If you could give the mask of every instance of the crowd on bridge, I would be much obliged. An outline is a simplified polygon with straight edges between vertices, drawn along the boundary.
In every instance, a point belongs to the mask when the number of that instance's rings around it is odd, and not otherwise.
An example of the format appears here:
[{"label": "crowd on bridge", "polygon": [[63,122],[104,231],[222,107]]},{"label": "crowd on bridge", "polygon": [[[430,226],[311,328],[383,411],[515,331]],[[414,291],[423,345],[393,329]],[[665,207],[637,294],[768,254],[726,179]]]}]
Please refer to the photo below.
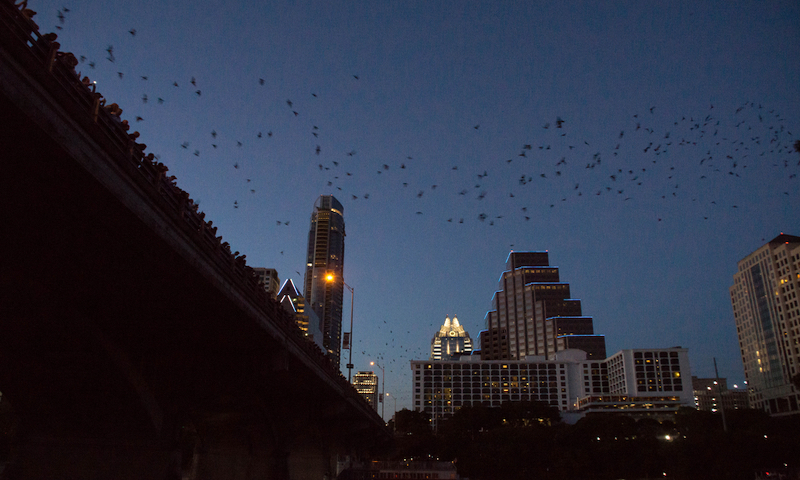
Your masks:
[{"label": "crowd on bridge", "polygon": [[331,375],[341,382],[348,383],[337,366],[333,364],[315,343],[307,340],[293,318],[258,284],[258,280],[252,268],[246,265],[245,256],[231,250],[230,245],[216,234],[217,228],[207,221],[187,192],[178,187],[175,176],[167,176],[168,168],[152,153],[145,154],[146,144],[136,142],[140,135],[137,131],[128,134],[130,127],[129,122],[121,118],[122,110],[116,103],[108,104],[102,94],[96,91],[96,84],[76,70],[80,63],[73,53],[60,51],[57,33],[40,34],[38,25],[33,19],[37,12],[29,8],[27,0],[15,4],[13,0],[1,0],[0,29],[19,40],[28,49],[27,53],[42,63],[61,89],[55,96],[69,110],[74,110],[76,105],[83,110],[82,115],[96,125],[90,133],[95,133],[94,139],[107,148],[110,157],[128,165],[127,172],[132,162],[134,172],[138,172],[137,180],[146,182],[164,210],[170,211],[184,230],[187,226],[194,231],[195,237],[201,248],[214,250],[221,268],[226,268],[233,273],[232,280],[251,293],[268,318],[272,319],[292,339]]}]

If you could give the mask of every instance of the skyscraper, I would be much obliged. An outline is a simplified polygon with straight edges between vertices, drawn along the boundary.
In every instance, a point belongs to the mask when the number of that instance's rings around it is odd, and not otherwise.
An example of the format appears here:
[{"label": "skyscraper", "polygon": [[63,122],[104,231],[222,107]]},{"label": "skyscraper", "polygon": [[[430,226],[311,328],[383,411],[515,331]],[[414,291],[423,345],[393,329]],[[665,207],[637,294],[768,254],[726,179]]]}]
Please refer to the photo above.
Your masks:
[{"label": "skyscraper", "polygon": [[379,398],[378,391],[378,385],[379,377],[372,371],[359,371],[353,378],[353,385],[356,389],[377,412],[378,409]]},{"label": "skyscraper", "polygon": [[280,282],[277,271],[275,269],[259,267],[252,268],[258,277],[259,284],[263,286],[273,299],[275,299],[280,286]]},{"label": "skyscraper", "polygon": [[734,283],[730,290],[734,316],[751,406],[766,411],[772,415],[798,413],[800,401],[797,388],[792,385],[792,378],[800,373],[800,306],[798,296],[800,292],[800,237],[781,234],[738,262],[738,270],[734,275]]},{"label": "skyscraper", "polygon": [[308,239],[307,262],[305,275],[304,296],[309,305],[321,321],[323,336],[323,344],[330,358],[338,367],[340,358],[343,293],[343,270],[345,226],[343,216],[343,205],[331,195],[322,195],[316,200],[311,217],[311,224]]},{"label": "skyscraper", "polygon": [[455,359],[464,354],[469,355],[472,351],[472,341],[467,331],[459,324],[458,320],[454,315],[452,322],[448,315],[443,325],[435,334],[431,342],[431,360],[448,360]]},{"label": "skyscraper", "polygon": [[323,336],[319,319],[313,310],[306,309],[305,298],[299,292],[291,279],[287,279],[284,283],[277,295],[277,300],[286,311],[293,315],[298,326],[307,338],[315,343],[321,350],[325,350],[322,340]]},{"label": "skyscraper", "polygon": [[[480,338],[507,337],[501,342],[492,342],[488,345],[481,345],[482,357],[500,359],[521,359],[527,356],[543,356],[548,359],[554,358],[556,352],[566,349],[575,348],[585,351],[588,359],[604,359],[606,354],[604,337],[593,333],[593,317],[582,316],[580,300],[571,298],[569,284],[559,281],[558,267],[549,266],[548,252],[511,252],[507,259],[506,269],[500,277],[500,288],[495,293],[492,300],[493,308],[485,315],[487,334]],[[494,345],[500,345],[508,351],[494,351]]]}]

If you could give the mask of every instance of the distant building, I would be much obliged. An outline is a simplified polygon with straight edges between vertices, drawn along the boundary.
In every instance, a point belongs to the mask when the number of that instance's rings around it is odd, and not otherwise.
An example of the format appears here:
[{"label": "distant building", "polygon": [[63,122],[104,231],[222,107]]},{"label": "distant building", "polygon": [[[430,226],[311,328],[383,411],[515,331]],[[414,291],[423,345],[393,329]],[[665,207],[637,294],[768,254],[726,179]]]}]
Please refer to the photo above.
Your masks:
[{"label": "distant building", "polygon": [[253,269],[258,278],[259,284],[263,286],[273,299],[276,299],[280,284],[277,270],[268,268],[257,267]]},{"label": "distant building", "polygon": [[589,359],[604,359],[606,355],[604,336],[594,334],[592,317],[582,316],[580,300],[571,298],[569,283],[560,282],[558,267],[550,266],[547,252],[511,252],[507,258],[506,269],[500,276],[499,287],[492,299],[493,309],[487,312],[485,319],[488,344],[481,342],[481,353],[485,358],[502,359],[521,359],[527,356],[541,356],[553,360],[558,351],[575,348],[585,351]]},{"label": "distant building", "polygon": [[406,461],[374,461],[366,463],[353,463],[342,478],[363,479],[424,479],[459,480],[455,462],[408,460]]},{"label": "distant building", "polygon": [[[608,370],[608,385],[610,394],[645,395],[672,394],[677,392],[684,399],[684,403],[693,405],[691,376],[686,376],[690,371],[687,349],[679,347],[664,349],[633,349],[619,351],[604,361]],[[593,371],[591,379],[591,387],[596,387],[599,380],[601,386],[606,387],[605,382],[602,378],[598,379]]]},{"label": "distant building", "polygon": [[311,217],[311,223],[308,239],[307,260],[305,276],[304,296],[310,307],[321,320],[322,326],[324,348],[332,362],[338,367],[340,360],[344,279],[343,274],[345,226],[343,216],[343,206],[333,195],[322,195],[316,200]]},{"label": "distant building", "polygon": [[277,299],[284,309],[293,315],[298,326],[307,338],[317,344],[323,352],[325,351],[322,340],[323,336],[319,319],[312,309],[307,309],[304,297],[299,292],[291,279],[287,279],[284,283],[277,295]]},{"label": "distant building", "polygon": [[738,270],[734,275],[733,286],[729,288],[751,407],[764,410],[772,415],[795,414],[800,410],[800,395],[790,379],[800,372],[800,263],[800,237],[781,234],[738,262]]},{"label": "distant building", "polygon": [[412,360],[413,390],[412,395],[414,410],[430,414],[433,428],[437,428],[441,420],[450,416],[461,407],[479,405],[494,407],[506,402],[527,401],[540,401],[559,409],[567,420],[573,420],[590,413],[623,413],[637,417],[672,418],[681,406],[694,407],[690,367],[686,348],[675,347],[662,349],[641,349],[623,350],[606,359],[588,359],[584,351],[573,349],[558,351],[551,360],[541,356],[529,356],[523,359],[505,360],[483,360],[475,355],[462,357],[457,361]]},{"label": "distant building", "polygon": [[732,390],[727,389],[727,382],[726,378],[700,378],[693,376],[692,381],[693,391],[696,408],[703,411],[717,412],[721,409],[727,410],[745,409],[749,408],[749,402],[747,390],[735,388]]},{"label": "distant building", "polygon": [[352,383],[356,389],[377,412],[378,409],[379,400],[378,381],[379,379],[375,372],[371,371],[360,371],[354,375]]},{"label": "distant building", "polygon": [[445,321],[439,330],[435,334],[431,342],[431,360],[448,360],[453,359],[465,354],[468,355],[472,352],[472,341],[468,333],[459,323],[455,315],[451,321],[447,315]]}]

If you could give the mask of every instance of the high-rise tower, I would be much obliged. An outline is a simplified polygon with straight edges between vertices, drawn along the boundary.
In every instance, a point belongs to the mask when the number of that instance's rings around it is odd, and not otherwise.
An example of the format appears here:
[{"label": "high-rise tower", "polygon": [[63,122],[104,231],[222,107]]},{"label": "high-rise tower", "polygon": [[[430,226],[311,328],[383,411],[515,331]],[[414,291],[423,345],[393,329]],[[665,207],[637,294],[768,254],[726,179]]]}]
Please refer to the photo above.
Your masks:
[{"label": "high-rise tower", "polygon": [[275,300],[280,286],[280,282],[277,270],[269,268],[255,267],[253,269],[258,279],[259,284],[263,286],[270,296]]},{"label": "high-rise tower", "polygon": [[800,396],[791,379],[800,373],[800,279],[800,237],[781,234],[738,262],[738,270],[734,275],[734,283],[730,290],[731,300],[751,406],[775,414],[796,414],[800,408]]},{"label": "high-rise tower", "polygon": [[345,226],[343,216],[343,205],[331,195],[322,195],[316,200],[311,217],[311,224],[308,239],[307,262],[305,275],[304,296],[309,305],[321,321],[324,347],[327,351],[330,359],[338,366],[340,358],[343,293],[343,270]]},{"label": "high-rise tower", "polygon": [[434,336],[431,343],[431,360],[447,360],[456,359],[462,355],[469,355],[472,351],[472,341],[467,331],[459,324],[458,320],[454,315],[452,322],[448,315],[444,323]]},{"label": "high-rise tower", "polygon": [[[571,298],[569,284],[559,281],[558,267],[549,266],[548,252],[511,252],[507,259],[507,266],[500,279],[500,288],[494,295],[492,302],[494,308],[486,314],[486,333],[481,336],[481,348],[482,358],[501,358],[521,359],[527,356],[543,356],[548,359],[554,358],[557,351],[572,348],[585,350],[588,359],[604,359],[606,354],[604,337],[593,333],[593,317],[582,316],[580,300]],[[483,345],[483,339],[501,336],[503,341]],[[504,351],[493,351],[498,345]]]},{"label": "high-rise tower", "polygon": [[320,321],[316,314],[313,310],[306,308],[306,301],[295,286],[291,279],[287,279],[277,294],[277,300],[285,310],[293,316],[298,326],[305,336],[316,344],[321,350],[326,351],[322,341],[323,338]]},{"label": "high-rise tower", "polygon": [[379,379],[375,372],[371,371],[361,371],[354,375],[352,384],[356,389],[376,411],[378,410],[379,398],[379,390],[378,392]]}]

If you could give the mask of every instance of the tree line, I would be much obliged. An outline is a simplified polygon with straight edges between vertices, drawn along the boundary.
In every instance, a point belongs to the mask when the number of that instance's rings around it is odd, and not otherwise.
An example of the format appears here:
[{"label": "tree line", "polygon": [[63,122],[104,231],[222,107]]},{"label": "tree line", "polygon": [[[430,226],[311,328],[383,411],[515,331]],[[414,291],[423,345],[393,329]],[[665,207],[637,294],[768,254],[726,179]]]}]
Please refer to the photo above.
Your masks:
[{"label": "tree line", "polygon": [[636,418],[616,413],[589,414],[573,425],[563,422],[557,409],[537,402],[514,402],[498,407],[474,406],[461,408],[450,418],[443,420],[437,432],[431,431],[428,414],[402,409],[396,416],[394,449],[385,456],[391,460],[436,458],[455,462],[459,475],[474,480],[541,479],[643,479],[648,478],[707,479],[800,478],[800,415],[774,418],[757,409],[726,411],[727,432],[719,414],[688,408],[681,409],[672,420],[660,421],[650,418]]}]

